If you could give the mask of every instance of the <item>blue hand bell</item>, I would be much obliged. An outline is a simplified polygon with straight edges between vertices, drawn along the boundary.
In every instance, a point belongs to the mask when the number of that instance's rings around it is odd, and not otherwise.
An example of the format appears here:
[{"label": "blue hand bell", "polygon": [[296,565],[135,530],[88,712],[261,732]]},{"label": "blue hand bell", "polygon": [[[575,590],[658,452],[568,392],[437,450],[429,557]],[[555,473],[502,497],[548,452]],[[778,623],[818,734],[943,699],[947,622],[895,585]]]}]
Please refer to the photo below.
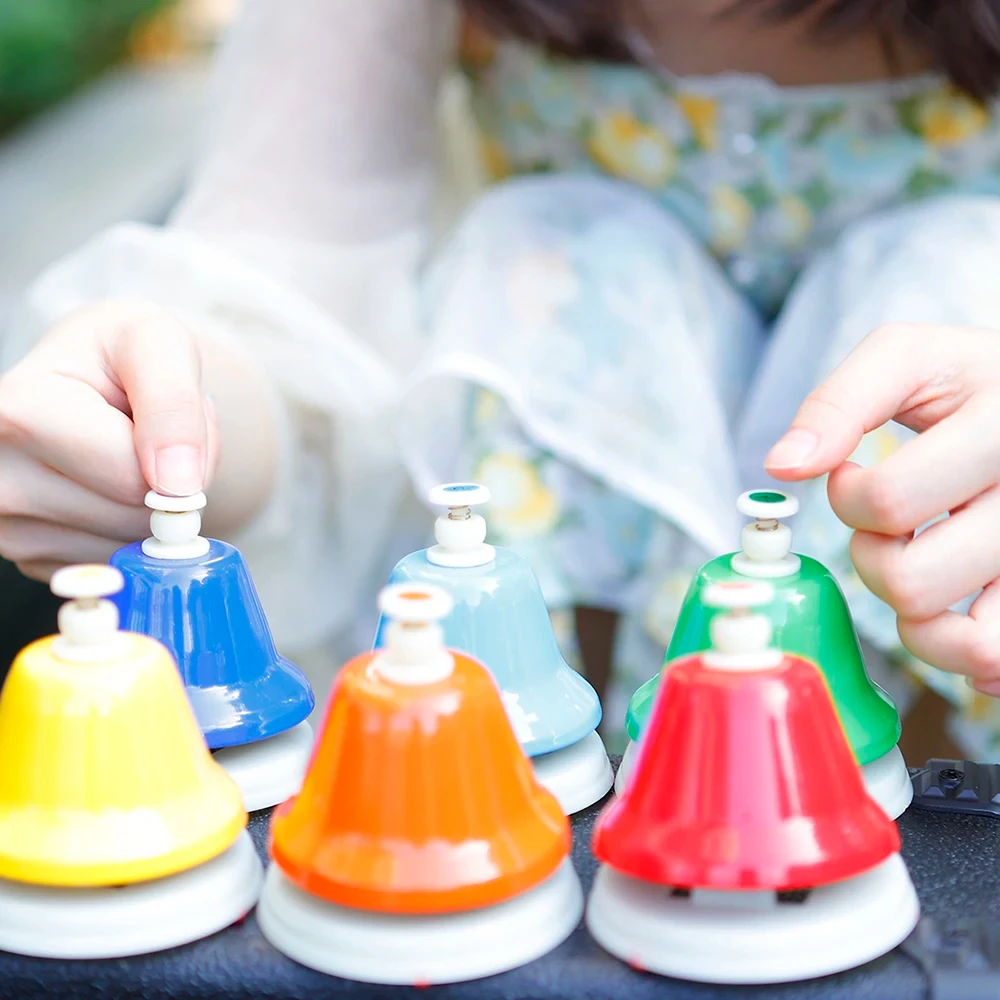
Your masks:
[{"label": "blue hand bell", "polygon": [[[436,546],[407,555],[395,568],[389,582],[429,584],[444,588],[454,600],[454,610],[442,623],[445,645],[467,653],[489,668],[498,684],[509,717],[524,751],[532,759],[539,781],[554,794],[567,814],[582,810],[604,796],[612,784],[612,774],[605,747],[596,731],[602,715],[596,691],[562,658],[537,579],[526,561],[512,551],[486,544],[486,521],[470,509],[490,500],[489,490],[476,484],[458,483],[436,487],[430,494],[430,503],[450,508],[435,524]],[[374,647],[384,645],[385,619],[380,622]]]},{"label": "blue hand bell", "polygon": [[200,536],[204,494],[181,498],[167,497],[151,492],[145,498],[151,512],[152,537],[117,550],[110,562],[123,573],[126,583],[117,600],[123,628],[154,637],[167,647],[177,662],[196,717],[210,749],[240,787],[249,811],[274,805],[298,791],[312,745],[312,732],[306,720],[315,705],[314,695],[304,674],[277,653],[261,603],[242,555],[233,545]]}]

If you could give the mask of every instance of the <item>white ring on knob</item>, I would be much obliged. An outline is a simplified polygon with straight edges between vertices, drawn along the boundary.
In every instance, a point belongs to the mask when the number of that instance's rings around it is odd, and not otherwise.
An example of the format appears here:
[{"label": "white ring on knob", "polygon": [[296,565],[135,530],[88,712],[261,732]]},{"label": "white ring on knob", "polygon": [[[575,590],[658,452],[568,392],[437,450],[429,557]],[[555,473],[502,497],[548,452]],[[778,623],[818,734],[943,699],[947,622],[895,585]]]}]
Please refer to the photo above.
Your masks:
[{"label": "white ring on knob", "polygon": [[124,587],[124,578],[121,572],[113,566],[102,564],[87,564],[63,567],[51,577],[50,588],[53,594],[59,597],[72,600],[95,600],[108,597],[121,591]]},{"label": "white ring on knob", "polygon": [[153,510],[171,513],[183,513],[202,510],[207,506],[207,496],[202,492],[183,497],[174,497],[160,494],[153,490],[149,490],[146,495],[144,501],[147,507]]},{"label": "white ring on knob", "polygon": [[724,609],[742,610],[769,604],[774,601],[775,593],[773,586],[762,581],[748,581],[739,581],[723,582],[710,585],[703,594],[702,603],[709,607]]},{"label": "white ring on knob", "polygon": [[491,499],[490,490],[485,486],[474,483],[450,483],[436,486],[429,491],[428,500],[432,505],[453,508],[470,507],[489,503]]},{"label": "white ring on knob", "polygon": [[379,595],[378,604],[380,612],[393,621],[406,625],[432,624],[448,616],[454,607],[453,600],[446,591],[433,585],[400,583],[384,588]]},{"label": "white ring on knob", "polygon": [[737,500],[737,509],[743,514],[756,520],[776,520],[793,516],[799,511],[799,503],[796,497],[779,490],[765,489],[746,491]]}]

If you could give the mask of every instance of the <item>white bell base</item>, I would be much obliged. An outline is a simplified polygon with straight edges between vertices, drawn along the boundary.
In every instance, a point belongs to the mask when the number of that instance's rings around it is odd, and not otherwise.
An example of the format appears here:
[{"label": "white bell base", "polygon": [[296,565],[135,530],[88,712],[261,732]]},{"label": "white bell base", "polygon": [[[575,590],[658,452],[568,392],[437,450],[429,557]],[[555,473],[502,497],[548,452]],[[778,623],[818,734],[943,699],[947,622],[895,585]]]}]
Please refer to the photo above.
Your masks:
[{"label": "white bell base", "polygon": [[581,740],[571,746],[532,758],[535,775],[540,784],[555,796],[567,817],[582,810],[603,798],[612,787],[614,776],[605,746],[597,732],[593,731]]},{"label": "white bell base", "polygon": [[[899,748],[895,746],[883,756],[861,767],[868,793],[885,810],[891,819],[897,819],[909,806],[913,797],[912,781]],[[633,741],[629,741],[615,777],[615,792],[621,794],[636,759],[638,745]]]},{"label": "white bell base", "polygon": [[913,784],[901,752],[897,745],[881,757],[862,766],[862,771],[868,792],[882,807],[893,820],[897,819],[909,806],[913,798]]},{"label": "white bell base", "polygon": [[0,880],[0,950],[16,954],[55,959],[93,959],[116,958],[161,951],[207,937],[242,919],[255,906],[264,874],[249,834],[244,830],[232,846],[219,856],[191,870],[160,879],[121,887],[59,888]]},{"label": "white bell base", "polygon": [[300,891],[274,863],[269,867],[257,912],[258,924],[267,940],[291,959],[321,972],[361,982],[394,985],[427,985],[467,981],[503,972],[533,961],[555,948],[573,932],[583,913],[582,887],[569,859],[543,884],[506,902],[469,912],[435,915],[384,914],[342,907]]},{"label": "white bell base", "polygon": [[[906,938],[919,920],[919,902],[901,856],[895,854],[869,872],[836,884],[814,889],[803,903],[770,903],[759,893],[713,893],[710,900],[671,896],[670,889],[631,879],[601,865],[587,906],[586,923],[591,934],[603,948],[636,968],[690,981],[724,984],[770,984],[814,978],[857,967],[892,950]],[[742,895],[748,897],[742,906],[730,901]]]},{"label": "white bell base", "polygon": [[629,774],[634,765],[637,752],[637,744],[634,740],[630,740],[627,745],[617,771],[615,778],[614,787],[616,794],[620,795],[623,790]]},{"label": "white bell base", "polygon": [[214,760],[223,767],[239,786],[247,811],[251,812],[277,805],[299,792],[312,750],[314,735],[309,723],[305,721],[285,732],[251,744],[224,748],[213,751]]}]

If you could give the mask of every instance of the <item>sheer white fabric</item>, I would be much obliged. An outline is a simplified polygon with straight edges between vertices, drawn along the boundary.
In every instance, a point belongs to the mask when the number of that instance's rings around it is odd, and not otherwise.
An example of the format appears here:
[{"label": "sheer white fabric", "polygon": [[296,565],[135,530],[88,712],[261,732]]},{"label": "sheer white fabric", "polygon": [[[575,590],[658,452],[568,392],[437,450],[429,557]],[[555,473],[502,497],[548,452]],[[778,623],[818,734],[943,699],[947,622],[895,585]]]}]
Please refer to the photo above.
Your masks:
[{"label": "sheer white fabric", "polygon": [[[187,195],[166,227],[119,225],[50,270],[33,286],[2,344],[5,368],[24,355],[45,329],[76,306],[106,297],[139,298],[168,308],[200,330],[238,341],[273,374],[275,412],[285,435],[282,466],[269,507],[237,542],[249,560],[279,644],[291,655],[348,632],[343,649],[354,652],[368,625],[355,616],[359,593],[369,597],[387,569],[379,554],[402,549],[414,536],[401,522],[399,507],[411,504],[389,426],[394,402],[418,349],[414,307],[415,276],[432,237],[441,144],[441,86],[453,47],[456,17],[449,0],[247,0],[219,55],[202,146]],[[391,544],[393,530],[408,538]]]},{"label": "sheer white fabric", "polygon": [[[481,384],[498,392],[536,440],[620,493],[660,513],[711,554],[735,545],[739,524],[731,503],[740,485],[761,485],[754,469],[807,390],[870,328],[890,318],[995,324],[997,304],[990,277],[1000,220],[992,202],[955,201],[861,225],[815,266],[787,307],[746,409],[741,404],[762,346],[762,332],[693,241],[641,194],[608,182],[560,178],[539,185],[523,182],[489,196],[455,230],[421,280],[435,240],[442,192],[458,199],[476,182],[446,169],[441,113],[456,28],[451,0],[249,0],[220,57],[204,147],[188,193],[168,227],[119,226],[59,263],[34,285],[3,346],[5,366],[22,356],[48,326],[77,306],[106,297],[141,298],[171,310],[198,330],[238,343],[272,375],[274,411],[284,436],[282,464],[271,502],[238,543],[248,558],[280,646],[293,658],[342,638],[312,679],[328,678],[337,659],[371,641],[374,594],[396,557],[427,539],[430,518],[415,504],[403,458],[421,487],[444,475],[459,443],[465,387]],[[583,302],[572,329],[562,329],[550,314],[567,304],[560,294]],[[621,336],[603,337],[593,318],[611,312]],[[583,261],[585,274],[609,279],[572,282],[572,269]],[[846,554],[842,529],[832,524],[829,537]],[[397,442],[400,423],[407,434],[405,455]],[[574,239],[558,242],[565,221]]]}]

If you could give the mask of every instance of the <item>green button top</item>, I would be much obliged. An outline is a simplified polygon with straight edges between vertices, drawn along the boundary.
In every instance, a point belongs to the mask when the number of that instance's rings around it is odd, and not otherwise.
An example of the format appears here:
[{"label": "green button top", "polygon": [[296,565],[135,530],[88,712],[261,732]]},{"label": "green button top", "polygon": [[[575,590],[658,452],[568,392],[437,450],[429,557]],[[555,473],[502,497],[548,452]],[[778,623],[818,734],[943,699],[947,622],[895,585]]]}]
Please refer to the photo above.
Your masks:
[{"label": "green button top", "polygon": [[744,493],[737,499],[737,509],[746,516],[761,520],[774,520],[794,516],[798,510],[798,501],[794,496],[778,490],[753,490]]}]

